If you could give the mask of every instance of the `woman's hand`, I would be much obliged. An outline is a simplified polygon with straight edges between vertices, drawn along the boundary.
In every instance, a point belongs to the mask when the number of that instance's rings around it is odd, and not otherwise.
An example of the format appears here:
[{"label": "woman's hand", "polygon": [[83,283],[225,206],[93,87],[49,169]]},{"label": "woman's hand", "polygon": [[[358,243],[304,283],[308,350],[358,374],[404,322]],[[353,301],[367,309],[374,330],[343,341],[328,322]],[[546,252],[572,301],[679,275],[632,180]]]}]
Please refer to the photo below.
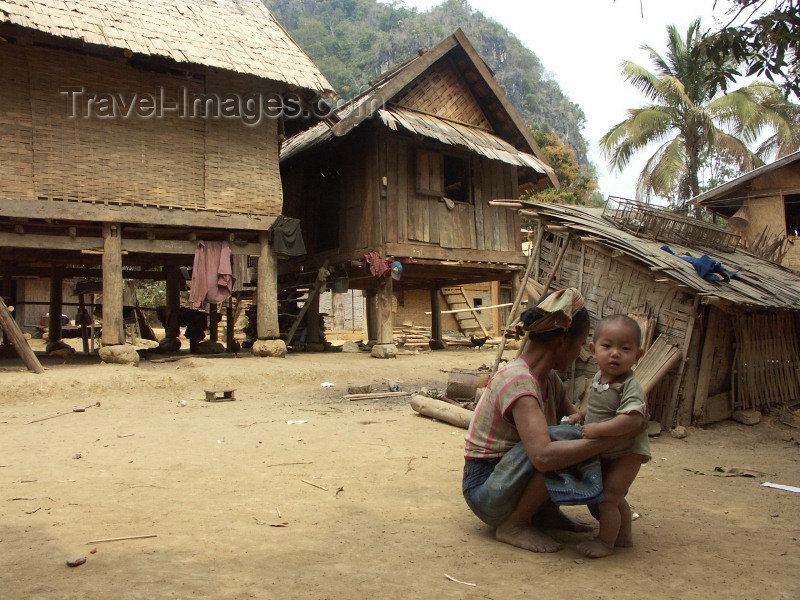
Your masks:
[{"label": "woman's hand", "polygon": [[572,414],[568,416],[568,421],[570,425],[574,425],[578,424],[583,420],[583,416],[582,412],[578,412]]}]

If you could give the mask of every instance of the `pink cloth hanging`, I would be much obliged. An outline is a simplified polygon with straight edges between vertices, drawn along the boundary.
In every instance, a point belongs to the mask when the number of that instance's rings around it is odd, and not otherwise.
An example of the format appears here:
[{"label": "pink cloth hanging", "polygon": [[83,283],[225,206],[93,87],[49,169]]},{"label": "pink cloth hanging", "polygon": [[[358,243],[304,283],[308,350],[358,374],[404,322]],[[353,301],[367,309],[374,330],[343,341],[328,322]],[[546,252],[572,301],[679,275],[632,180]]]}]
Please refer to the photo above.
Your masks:
[{"label": "pink cloth hanging", "polygon": [[231,296],[233,282],[230,247],[227,241],[219,242],[212,242],[198,241],[195,252],[189,300],[194,308],[200,308],[204,303],[219,304],[223,302]]}]

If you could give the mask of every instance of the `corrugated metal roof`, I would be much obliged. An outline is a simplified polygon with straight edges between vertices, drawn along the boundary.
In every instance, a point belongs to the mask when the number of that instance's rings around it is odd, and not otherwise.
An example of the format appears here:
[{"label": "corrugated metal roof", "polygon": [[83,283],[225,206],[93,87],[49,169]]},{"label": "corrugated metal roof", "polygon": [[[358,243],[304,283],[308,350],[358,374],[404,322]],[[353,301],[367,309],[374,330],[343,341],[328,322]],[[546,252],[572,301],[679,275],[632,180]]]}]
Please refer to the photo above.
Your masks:
[{"label": "corrugated metal roof", "polygon": [[89,44],[129,50],[135,54],[168,58],[176,62],[209,66],[281,82],[314,91],[331,91],[331,86],[314,64],[280,25],[260,0],[83,0],[79,2],[66,0],[0,0],[0,23],[8,23]]},{"label": "corrugated metal roof", "polygon": [[600,210],[576,206],[523,202],[524,207],[535,212],[548,223],[563,225],[579,235],[584,242],[590,241],[619,252],[657,274],[693,290],[702,297],[717,298],[725,302],[745,308],[800,310],[800,277],[791,270],[740,250],[724,251],[698,247],[691,248],[670,242],[670,247],[676,254],[695,257],[705,254],[720,262],[726,269],[738,273],[730,282],[709,282],[699,276],[689,263],[661,249],[665,242],[642,238],[622,229],[610,220],[603,218]]}]

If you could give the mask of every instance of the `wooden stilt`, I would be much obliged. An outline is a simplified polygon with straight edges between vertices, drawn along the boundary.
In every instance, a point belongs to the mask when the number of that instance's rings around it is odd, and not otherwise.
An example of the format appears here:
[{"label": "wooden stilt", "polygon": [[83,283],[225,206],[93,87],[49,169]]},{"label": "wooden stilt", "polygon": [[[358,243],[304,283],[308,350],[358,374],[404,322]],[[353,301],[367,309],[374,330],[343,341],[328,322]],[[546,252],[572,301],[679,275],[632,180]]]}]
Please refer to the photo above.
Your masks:
[{"label": "wooden stilt", "polygon": [[430,291],[431,313],[431,338],[437,347],[443,347],[442,309],[441,292],[441,288],[436,284]]},{"label": "wooden stilt", "polygon": [[119,223],[103,223],[104,250],[102,261],[103,291],[103,322],[101,338],[103,345],[119,345],[125,343],[125,334],[123,318],[123,286],[121,240],[121,227]]},{"label": "wooden stilt", "polygon": [[393,343],[393,318],[392,307],[393,291],[392,278],[387,275],[385,283],[378,288],[376,296],[377,301],[378,331],[378,344],[389,344]]},{"label": "wooden stilt", "polygon": [[62,327],[61,316],[63,312],[63,280],[58,269],[54,266],[51,270],[50,283],[48,329],[48,344],[62,339]]},{"label": "wooden stilt", "polygon": [[259,237],[261,248],[258,264],[257,305],[257,335],[260,340],[280,339],[278,316],[277,287],[277,256],[274,250],[268,243],[268,236],[266,232],[262,232]]}]

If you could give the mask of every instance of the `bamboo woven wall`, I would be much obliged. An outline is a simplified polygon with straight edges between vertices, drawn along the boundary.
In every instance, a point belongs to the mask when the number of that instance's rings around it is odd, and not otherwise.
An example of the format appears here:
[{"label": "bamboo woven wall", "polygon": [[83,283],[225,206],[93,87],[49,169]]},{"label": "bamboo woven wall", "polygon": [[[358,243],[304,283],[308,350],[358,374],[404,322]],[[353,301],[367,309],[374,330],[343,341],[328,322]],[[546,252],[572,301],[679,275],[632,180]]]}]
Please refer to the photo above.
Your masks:
[{"label": "bamboo woven wall", "polygon": [[397,104],[402,106],[478,127],[491,131],[491,125],[476,100],[472,91],[454,66],[448,66],[442,61],[415,80],[402,94],[397,97]]},{"label": "bamboo woven wall", "polygon": [[281,214],[282,191],[278,167],[277,120],[264,118],[259,127],[247,127],[238,119],[181,118],[178,114],[165,113],[162,119],[131,116],[98,117],[82,118],[80,105],[75,118],[67,118],[68,97],[58,91],[70,85],[91,92],[120,94],[125,98],[163,88],[166,99],[175,101],[182,86],[189,92],[241,92],[244,80],[224,79],[209,71],[206,81],[135,69],[124,62],[107,60],[48,48],[3,44],[0,48],[0,61],[4,66],[4,85],[0,91],[0,127],[4,144],[0,166],[0,196],[28,201],[37,197],[80,201],[195,208],[269,215]]},{"label": "bamboo woven wall", "polygon": [[796,402],[800,399],[800,349],[798,345],[795,315],[787,311],[775,312],[760,311],[753,313],[737,313],[733,319],[736,342],[733,379],[734,409],[753,409],[760,410],[767,407]]}]

